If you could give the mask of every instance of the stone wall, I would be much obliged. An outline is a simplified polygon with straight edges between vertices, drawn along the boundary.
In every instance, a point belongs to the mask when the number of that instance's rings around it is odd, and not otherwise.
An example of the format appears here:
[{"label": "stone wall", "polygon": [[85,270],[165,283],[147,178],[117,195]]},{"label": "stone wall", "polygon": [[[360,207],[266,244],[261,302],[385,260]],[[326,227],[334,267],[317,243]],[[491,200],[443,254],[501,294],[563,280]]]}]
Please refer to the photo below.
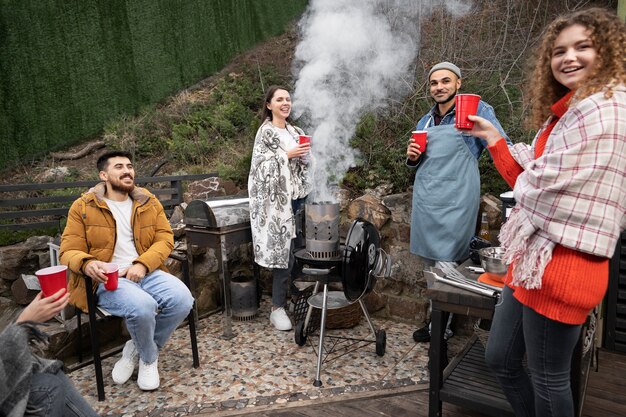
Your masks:
[{"label": "stone wall", "polygon": [[[337,194],[341,210],[340,235],[344,238],[354,218],[363,218],[373,223],[380,231],[382,248],[392,257],[392,272],[390,278],[378,279],[375,288],[365,299],[369,311],[376,316],[413,323],[417,326],[428,321],[429,300],[425,295],[426,286],[421,258],[409,253],[411,203],[412,197],[411,189],[405,193],[385,195],[387,189],[383,185],[354,200],[349,200],[344,192]],[[36,270],[50,265],[49,253],[47,244],[52,237],[33,237],[22,243],[12,246],[0,247],[0,331],[19,311],[16,301],[25,305],[30,299],[15,299],[11,291],[21,274],[33,274]],[[193,290],[200,317],[222,306],[222,291],[215,248],[192,247],[192,274],[195,284]],[[54,326],[48,330],[53,334],[50,355],[62,358],[72,355],[75,337],[76,323],[74,318],[61,325]],[[253,254],[251,244],[243,244],[228,252],[229,269],[232,275],[252,275]],[[240,193],[239,189],[228,183],[216,185],[210,178],[206,185],[200,184],[189,188],[202,193],[202,199]],[[170,219],[176,238],[175,250],[184,253],[188,253],[184,237],[183,208],[177,210]],[[491,227],[495,230],[499,229],[500,212],[497,199],[488,196],[483,198],[481,210],[487,210]],[[115,341],[124,331],[121,321],[108,325],[106,340]],[[266,297],[271,293],[271,272],[261,267],[261,287]],[[167,266],[174,275],[181,276],[181,264],[168,258]],[[186,201],[197,198],[192,192],[185,196]],[[83,344],[87,350],[89,341],[86,336]],[[28,296],[32,298],[37,292],[29,292]],[[208,187],[213,191],[206,194]],[[84,334],[89,334],[86,328]]]}]

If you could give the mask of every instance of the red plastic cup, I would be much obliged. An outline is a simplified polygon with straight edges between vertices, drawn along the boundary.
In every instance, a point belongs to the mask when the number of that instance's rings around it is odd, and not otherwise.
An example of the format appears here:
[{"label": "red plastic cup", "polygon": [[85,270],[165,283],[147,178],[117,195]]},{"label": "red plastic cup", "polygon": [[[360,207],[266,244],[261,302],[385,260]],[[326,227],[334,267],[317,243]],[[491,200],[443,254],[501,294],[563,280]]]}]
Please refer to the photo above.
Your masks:
[{"label": "red plastic cup", "polygon": [[412,134],[412,141],[419,145],[420,151],[422,153],[426,152],[427,140],[427,131],[413,131]]},{"label": "red plastic cup", "polygon": [[44,297],[48,297],[56,293],[61,289],[67,289],[67,273],[68,267],[64,265],[58,265],[41,269],[35,272],[40,284]]},{"label": "red plastic cup", "polygon": [[455,127],[458,129],[472,129],[474,123],[468,119],[468,115],[476,115],[481,96],[474,94],[457,94],[455,98],[455,110],[456,114]]},{"label": "red plastic cup", "polygon": [[309,143],[310,145],[311,136],[307,135],[299,135],[299,144],[304,144]]},{"label": "red plastic cup", "polygon": [[104,285],[105,289],[111,291],[115,291],[118,287],[118,274],[119,268],[117,264],[107,263],[106,269],[104,273],[107,277],[107,281]]}]

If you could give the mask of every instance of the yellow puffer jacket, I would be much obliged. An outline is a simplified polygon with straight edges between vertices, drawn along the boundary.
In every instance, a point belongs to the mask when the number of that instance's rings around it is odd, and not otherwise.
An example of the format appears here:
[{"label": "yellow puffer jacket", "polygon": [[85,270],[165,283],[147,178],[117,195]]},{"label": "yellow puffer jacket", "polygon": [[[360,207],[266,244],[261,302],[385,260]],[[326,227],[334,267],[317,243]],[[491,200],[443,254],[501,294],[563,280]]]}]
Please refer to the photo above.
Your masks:
[{"label": "yellow puffer jacket", "polygon": [[[60,248],[60,262],[70,269],[70,280],[68,288],[71,293],[70,302],[83,311],[88,311],[83,274],[84,268],[91,259],[108,262],[112,259],[116,241],[116,222],[104,199],[105,183],[99,183],[74,202],[69,211],[67,224],[63,233]],[[173,234],[161,204],[156,197],[144,188],[135,187],[130,196],[133,200],[133,208],[131,222],[137,251],[140,256],[134,261],[144,265],[149,273],[157,269],[167,270],[163,263],[173,248]],[[97,284],[94,284],[93,292]]]}]

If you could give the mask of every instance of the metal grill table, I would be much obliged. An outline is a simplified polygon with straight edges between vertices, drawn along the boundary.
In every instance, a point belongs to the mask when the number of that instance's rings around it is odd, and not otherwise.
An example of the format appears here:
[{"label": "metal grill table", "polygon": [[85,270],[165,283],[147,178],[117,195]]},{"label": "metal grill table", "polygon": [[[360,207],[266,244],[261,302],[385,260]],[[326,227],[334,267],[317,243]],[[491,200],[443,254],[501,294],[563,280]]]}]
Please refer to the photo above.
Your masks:
[{"label": "metal grill table", "polygon": [[[191,246],[215,248],[216,252],[224,300],[223,332],[222,339],[232,339],[235,335],[232,328],[232,315],[230,287],[230,272],[228,266],[228,251],[242,244],[252,242],[251,226],[247,212],[248,198],[225,198],[206,201],[196,200],[189,203],[185,211],[185,230],[187,242],[188,259],[192,260],[191,251]],[[259,266],[253,262],[253,274],[258,283],[260,273]],[[233,215],[232,210],[238,211],[238,215]],[[225,208],[233,208],[229,214]]]},{"label": "metal grill table", "polygon": [[[432,318],[431,339],[429,352],[430,374],[429,401],[429,417],[442,416],[442,401],[466,407],[494,417],[507,416],[514,416],[513,412],[493,374],[484,362],[484,349],[481,343],[475,336],[471,338],[463,349],[444,370],[443,344],[445,323],[444,318],[445,313],[459,314],[484,319],[492,319],[496,298],[482,295],[440,282],[436,282],[425,292],[432,301]],[[583,351],[583,340],[588,333],[589,321],[581,330],[581,337],[574,351],[571,373],[571,383],[574,401],[575,415],[579,417],[582,409],[588,372],[593,350]],[[476,280],[479,275],[469,272],[465,267],[473,264],[468,260],[456,269],[469,279]],[[591,338],[596,334],[591,332]]]}]

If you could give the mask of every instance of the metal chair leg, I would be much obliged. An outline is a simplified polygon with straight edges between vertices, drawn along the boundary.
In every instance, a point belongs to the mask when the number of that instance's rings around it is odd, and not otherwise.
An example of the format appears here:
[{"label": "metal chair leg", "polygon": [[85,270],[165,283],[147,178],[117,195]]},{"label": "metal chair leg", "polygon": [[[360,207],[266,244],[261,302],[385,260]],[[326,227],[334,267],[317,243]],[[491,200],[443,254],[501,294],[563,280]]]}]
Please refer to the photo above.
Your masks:
[{"label": "metal chair leg", "polygon": [[[199,356],[197,343],[196,328],[196,305],[195,299],[191,310],[188,316],[188,320],[190,333],[190,338],[192,350],[193,362],[193,367],[198,369],[199,365]],[[185,283],[191,291],[190,273],[189,268],[189,263],[188,258],[185,257],[182,263],[183,275]]]},{"label": "metal chair leg", "polygon": [[96,379],[98,398],[99,402],[105,399],[103,375],[102,370],[100,352],[100,346],[97,331],[97,321],[96,312],[97,306],[95,294],[93,292],[92,280],[89,276],[84,276],[85,280],[89,313],[89,322],[90,334]]},{"label": "metal chair leg", "polygon": [[[192,349],[193,365],[194,369],[199,367],[199,355],[197,343],[196,326],[197,321],[196,314],[196,305],[195,299],[192,308],[187,318],[189,326],[191,347]],[[190,275],[190,270],[188,257],[171,254],[170,257],[181,262],[182,268],[183,281],[190,291],[192,290]]]},{"label": "metal chair leg", "polygon": [[77,333],[78,333],[76,342],[75,343],[75,347],[78,358],[79,363],[82,362],[83,358],[82,351],[82,341],[83,337],[82,330],[82,313],[80,309],[76,308],[77,326]]}]

